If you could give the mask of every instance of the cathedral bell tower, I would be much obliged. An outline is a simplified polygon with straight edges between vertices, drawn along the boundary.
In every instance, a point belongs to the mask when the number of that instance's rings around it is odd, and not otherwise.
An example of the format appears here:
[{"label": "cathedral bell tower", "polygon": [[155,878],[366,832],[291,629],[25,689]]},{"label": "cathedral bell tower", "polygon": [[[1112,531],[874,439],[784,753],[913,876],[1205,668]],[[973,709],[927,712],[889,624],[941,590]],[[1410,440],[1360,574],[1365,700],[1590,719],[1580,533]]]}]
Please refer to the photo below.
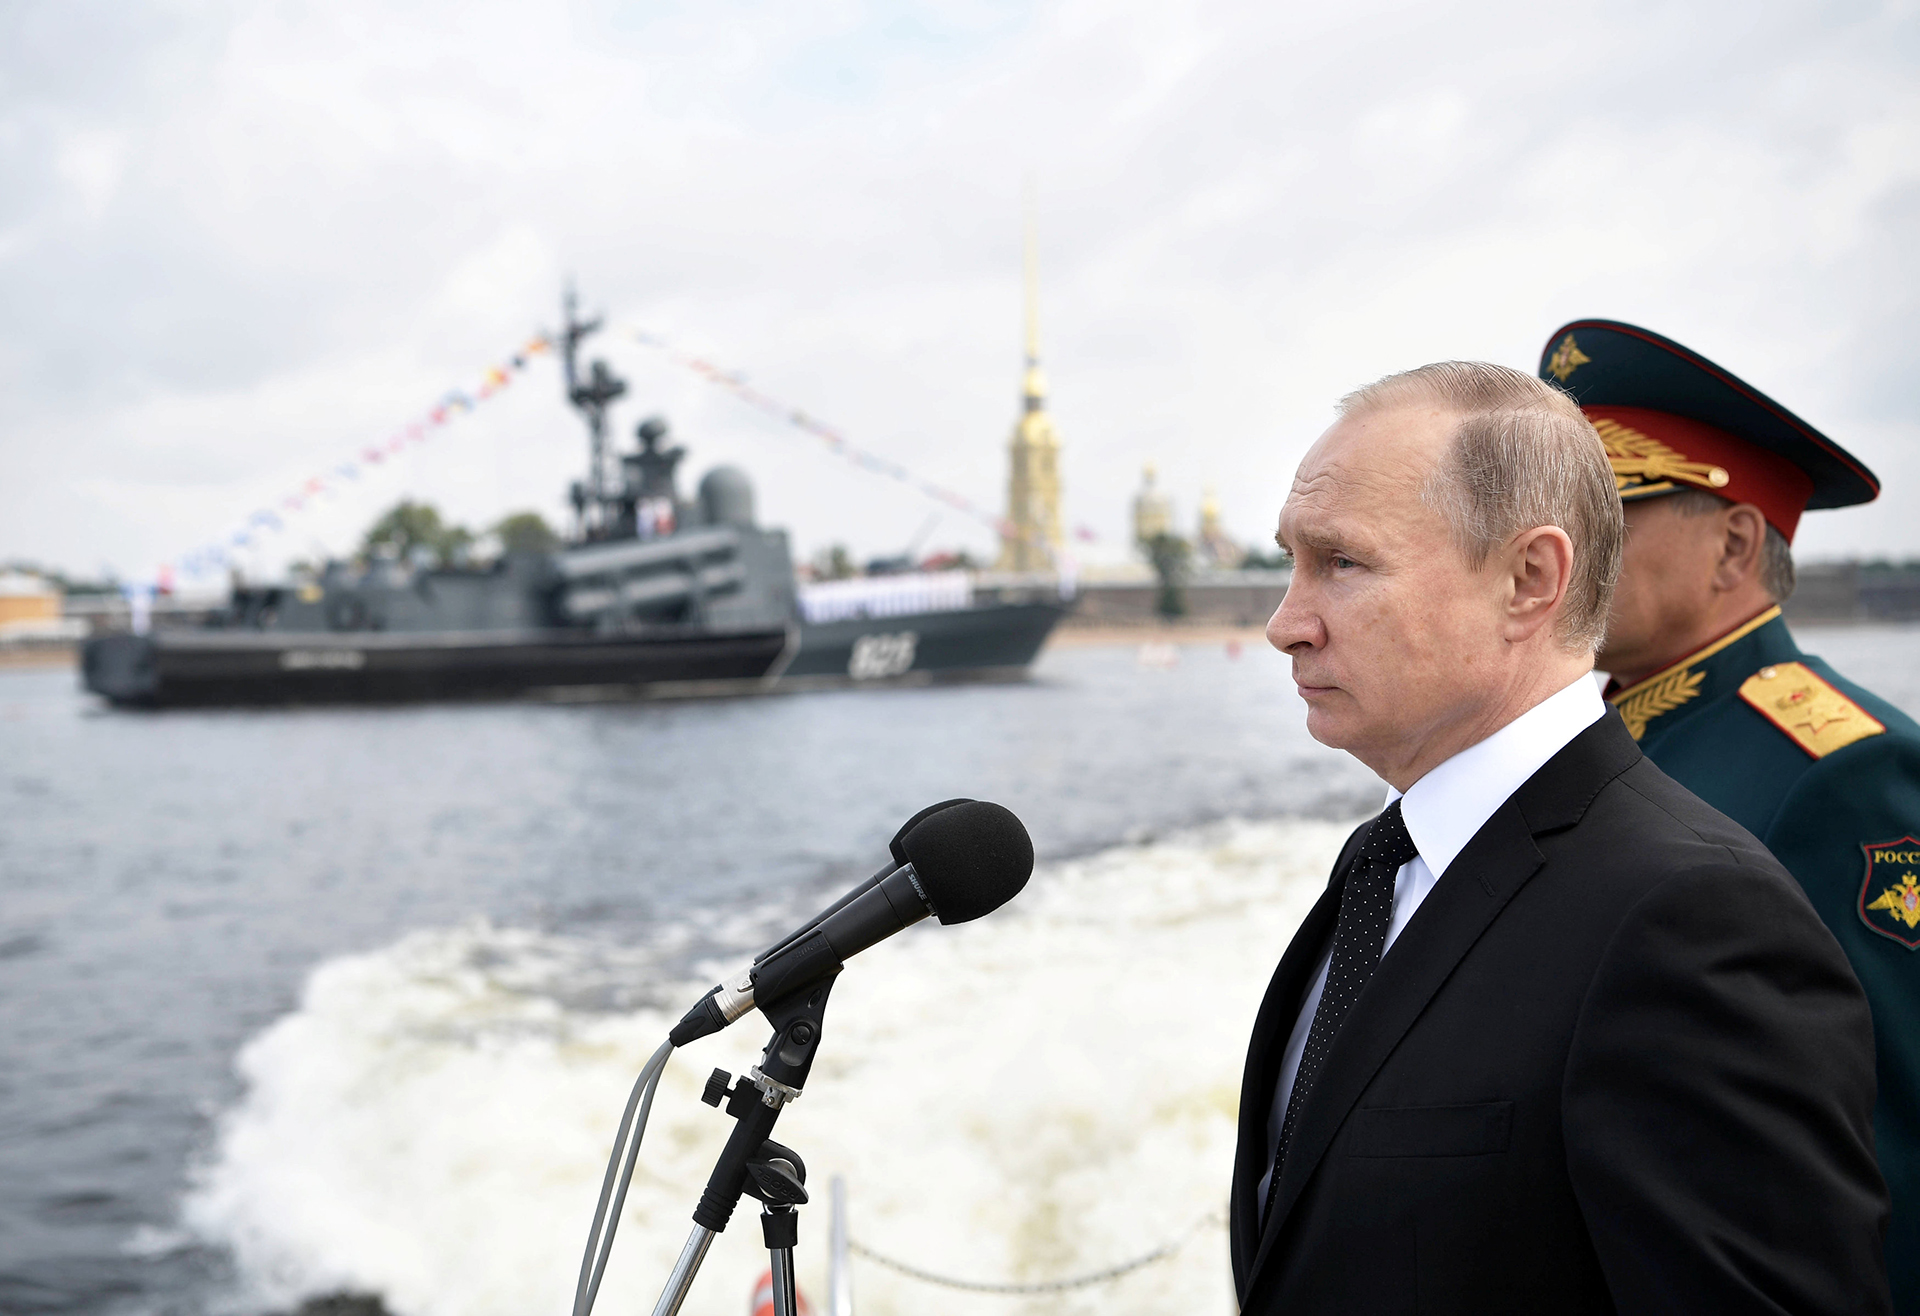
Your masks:
[{"label": "cathedral bell tower", "polygon": [[1032,205],[1029,201],[1025,240],[1025,300],[1026,366],[1023,384],[1022,412],[1011,437],[1007,511],[1002,527],[1002,550],[996,565],[999,570],[1030,572],[1057,570],[1057,556],[1062,545],[1058,437],[1046,408],[1046,384],[1039,363],[1037,266],[1037,245]]}]

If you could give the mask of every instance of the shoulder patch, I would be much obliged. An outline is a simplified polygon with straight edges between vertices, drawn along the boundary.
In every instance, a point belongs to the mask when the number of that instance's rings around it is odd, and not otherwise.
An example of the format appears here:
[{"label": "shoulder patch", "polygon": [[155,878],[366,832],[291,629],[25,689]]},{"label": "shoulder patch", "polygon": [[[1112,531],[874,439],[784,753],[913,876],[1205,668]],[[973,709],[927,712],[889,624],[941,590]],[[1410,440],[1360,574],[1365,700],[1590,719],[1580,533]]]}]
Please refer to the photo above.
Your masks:
[{"label": "shoulder patch", "polygon": [[1920,874],[1920,843],[1910,834],[1892,841],[1863,844],[1867,869],[1856,904],[1858,915],[1868,928],[1905,946],[1909,951],[1920,948]]},{"label": "shoulder patch", "polygon": [[1764,667],[1740,686],[1740,697],[1779,728],[1815,760],[1855,742],[1885,732],[1885,726],[1809,668],[1795,661]]}]

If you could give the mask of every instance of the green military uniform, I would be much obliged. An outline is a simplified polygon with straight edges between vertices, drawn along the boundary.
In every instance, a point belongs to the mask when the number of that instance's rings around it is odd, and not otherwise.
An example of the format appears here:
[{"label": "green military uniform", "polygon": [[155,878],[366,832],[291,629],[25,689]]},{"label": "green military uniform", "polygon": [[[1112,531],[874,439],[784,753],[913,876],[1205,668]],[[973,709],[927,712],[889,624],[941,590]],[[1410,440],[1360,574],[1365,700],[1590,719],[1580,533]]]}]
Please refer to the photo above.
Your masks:
[{"label": "green military uniform", "polygon": [[1757,836],[1800,881],[1822,919],[1839,940],[1872,1003],[1878,1062],[1876,1151],[1897,1205],[1886,1247],[1892,1289],[1907,1311],[1920,1290],[1920,1075],[1920,816],[1920,724],[1800,650],[1775,607],[1706,649],[1610,697],[1652,761],[1682,784]]},{"label": "green military uniform", "polygon": [[[1895,1204],[1885,1246],[1895,1310],[1920,1316],[1920,723],[1799,649],[1775,606],[1633,685],[1607,694],[1645,753],[1669,775],[1753,833],[1792,871],[1845,951],[1872,1004],[1877,1054],[1876,1152]],[[1541,373],[1574,395],[1602,435],[1624,500],[1694,487],[1757,506],[1790,541],[1801,509],[1864,502],[1878,494],[1878,482],[1863,466],[1785,409],[1688,349],[1644,330],[1607,321],[1580,321],[1556,331],[1542,356]]]}]

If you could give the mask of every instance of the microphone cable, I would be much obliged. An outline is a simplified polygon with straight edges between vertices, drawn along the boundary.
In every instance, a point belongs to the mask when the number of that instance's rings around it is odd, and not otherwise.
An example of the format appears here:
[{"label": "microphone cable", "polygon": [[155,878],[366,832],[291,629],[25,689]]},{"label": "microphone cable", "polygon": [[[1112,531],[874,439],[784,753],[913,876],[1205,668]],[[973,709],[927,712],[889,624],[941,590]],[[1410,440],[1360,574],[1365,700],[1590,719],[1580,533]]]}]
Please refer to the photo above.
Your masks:
[{"label": "microphone cable", "polygon": [[[670,1041],[663,1043],[642,1068],[623,1113],[599,1197],[576,1288],[572,1316],[590,1316],[611,1252],[618,1221],[637,1161],[638,1152],[660,1078],[675,1045]],[[619,1184],[615,1193],[616,1170]]]}]

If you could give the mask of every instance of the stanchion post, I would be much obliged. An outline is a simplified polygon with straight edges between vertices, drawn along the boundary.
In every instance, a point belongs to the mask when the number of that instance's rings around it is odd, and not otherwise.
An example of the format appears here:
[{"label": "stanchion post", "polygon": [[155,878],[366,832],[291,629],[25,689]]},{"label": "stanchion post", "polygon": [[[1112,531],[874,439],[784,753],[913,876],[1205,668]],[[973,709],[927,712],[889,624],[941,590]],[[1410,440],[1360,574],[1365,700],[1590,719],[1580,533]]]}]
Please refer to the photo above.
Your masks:
[{"label": "stanchion post", "polygon": [[847,1190],[844,1176],[837,1174],[831,1178],[830,1191],[829,1287],[829,1316],[853,1316],[852,1288],[849,1261],[849,1236],[847,1214]]}]

